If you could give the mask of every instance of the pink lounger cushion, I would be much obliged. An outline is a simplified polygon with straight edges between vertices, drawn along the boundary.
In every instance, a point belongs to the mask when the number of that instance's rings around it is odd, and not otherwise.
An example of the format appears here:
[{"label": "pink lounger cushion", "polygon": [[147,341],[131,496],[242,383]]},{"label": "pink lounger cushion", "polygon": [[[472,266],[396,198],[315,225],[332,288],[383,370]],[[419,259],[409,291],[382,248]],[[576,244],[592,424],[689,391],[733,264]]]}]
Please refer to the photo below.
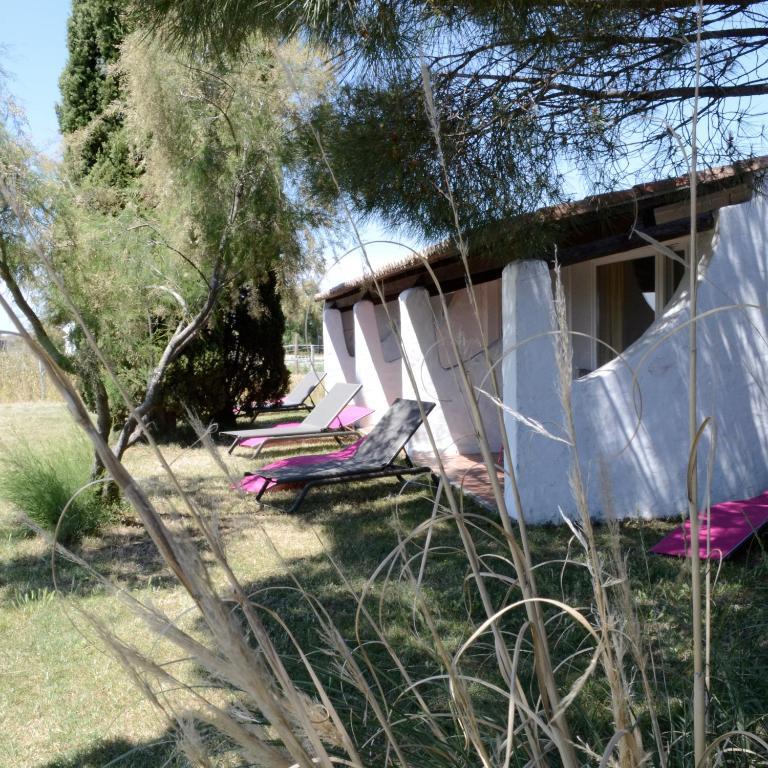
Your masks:
[{"label": "pink lounger cushion", "polygon": [[[346,406],[331,423],[328,429],[342,429],[350,427],[373,413],[371,409],[361,406],[353,406]],[[241,440],[238,444],[241,447],[256,448],[270,438],[255,437]],[[288,428],[302,426],[302,421],[277,424],[274,428]]]},{"label": "pink lounger cushion", "polygon": [[[263,470],[287,467],[298,467],[321,463],[329,459],[345,459],[355,455],[364,438],[360,439],[338,451],[330,453],[298,456],[282,459],[265,466]],[[238,489],[250,493],[259,493],[264,486],[269,490],[275,487],[277,483],[258,475],[250,475],[243,478],[237,485]]]},{"label": "pink lounger cushion", "polygon": [[[768,491],[752,499],[720,503],[711,507],[710,516],[711,523],[710,546],[710,559],[722,559],[728,556],[751,536],[757,533],[762,526],[768,522]],[[690,521],[686,521],[684,526],[679,527],[650,549],[651,553],[682,557],[690,556],[691,546]],[[699,552],[702,559],[707,558],[707,536],[706,513],[700,513]]]},{"label": "pink lounger cushion", "polygon": [[[268,438],[261,437],[263,438],[249,438],[239,441],[238,446],[243,447],[248,447],[253,448],[257,447],[266,441]],[[302,422],[288,422],[274,425],[274,429],[288,428],[302,426]]]}]

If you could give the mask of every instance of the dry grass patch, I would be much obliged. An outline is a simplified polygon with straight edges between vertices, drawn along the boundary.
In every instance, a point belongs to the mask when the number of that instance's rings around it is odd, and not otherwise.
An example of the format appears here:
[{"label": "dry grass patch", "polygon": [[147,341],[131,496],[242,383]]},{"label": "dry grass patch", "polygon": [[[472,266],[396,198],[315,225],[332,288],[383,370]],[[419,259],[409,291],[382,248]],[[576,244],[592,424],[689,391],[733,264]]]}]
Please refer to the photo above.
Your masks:
[{"label": "dry grass patch", "polygon": [[38,361],[23,344],[15,340],[9,340],[0,334],[0,403],[17,403],[21,401],[41,401],[60,402],[61,398],[48,380],[45,374],[41,372]]}]

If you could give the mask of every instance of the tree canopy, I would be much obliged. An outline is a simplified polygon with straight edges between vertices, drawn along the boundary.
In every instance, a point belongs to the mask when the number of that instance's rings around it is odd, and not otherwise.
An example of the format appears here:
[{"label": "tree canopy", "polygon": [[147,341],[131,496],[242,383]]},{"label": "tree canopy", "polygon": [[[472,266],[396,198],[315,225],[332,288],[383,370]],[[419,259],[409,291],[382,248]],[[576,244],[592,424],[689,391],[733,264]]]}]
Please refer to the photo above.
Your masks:
[{"label": "tree canopy", "polygon": [[[297,89],[312,104],[312,89],[321,82],[313,73],[303,82],[304,53],[289,45],[278,56],[275,44],[257,35],[251,36],[244,58],[172,53],[144,32],[134,32],[119,45],[119,56],[109,63],[92,55],[94,89],[85,81],[86,68],[70,64],[61,84],[74,84],[59,109],[63,124],[78,126],[66,135],[67,173],[60,177],[42,175],[38,157],[5,127],[0,148],[3,188],[2,275],[37,334],[62,366],[75,373],[98,416],[100,432],[106,439],[114,423],[120,429],[115,449],[118,457],[139,434],[122,396],[127,393],[143,420],[152,420],[165,395],[191,397],[205,389],[191,382],[183,392],[164,387],[168,373],[192,372],[209,385],[203,399],[187,402],[205,417],[232,412],[223,399],[279,395],[287,381],[280,340],[284,328],[275,284],[304,261],[303,228],[314,224],[320,213],[291,192],[296,182],[291,137],[300,107],[294,100]],[[116,7],[100,0],[77,0],[69,40],[93,49],[97,26],[85,12]],[[126,148],[129,172],[111,176],[101,170],[111,164],[111,143],[116,136]],[[114,118],[98,151],[91,153],[90,139],[107,114]],[[213,392],[210,365],[224,372],[243,371]],[[114,381],[95,360],[89,333],[118,377]],[[205,344],[232,342],[211,357]],[[103,87],[115,98],[85,98]],[[19,303],[32,291],[38,300]]]},{"label": "tree canopy", "polygon": [[[291,164],[287,143],[293,112],[271,43],[254,39],[246,63],[173,55],[138,32],[123,44],[116,68],[122,84],[121,108],[124,127],[140,160],[135,181],[123,192],[122,205],[115,209],[87,202],[112,191],[90,183],[76,202],[78,225],[62,236],[61,271],[73,277],[70,289],[80,305],[89,307],[89,318],[139,403],[154,388],[151,404],[179,414],[179,397],[207,391],[207,398],[185,402],[208,418],[233,412],[224,399],[245,394],[229,392],[231,381],[215,394],[213,368],[222,364],[193,339],[234,340],[230,321],[250,315],[252,324],[265,312],[280,313],[279,302],[263,294],[275,290],[274,270],[289,272],[302,258],[301,228],[311,220],[313,212],[286,194],[286,168]],[[243,367],[253,373],[255,363],[273,369],[254,376],[247,390],[254,398],[279,396],[287,378],[279,343],[283,322],[278,318],[275,340],[263,334],[250,334],[219,354],[242,361],[248,350],[252,362]],[[176,366],[196,375],[209,386],[189,386],[182,392],[161,381],[166,367],[177,360]],[[114,394],[110,399],[113,410],[120,414],[120,401]]]},{"label": "tree canopy", "polygon": [[[450,183],[465,224],[483,223],[559,199],[565,192],[561,174],[576,169],[594,190],[614,187],[642,164],[645,176],[680,170],[685,163],[668,134],[673,129],[686,139],[696,72],[697,6],[688,2],[641,2],[634,0],[547,2],[540,0],[441,2],[410,0],[342,5],[322,0],[276,4],[235,0],[225,3],[206,0],[144,0],[136,11],[142,20],[164,30],[173,39],[220,50],[237,48],[253,28],[287,36],[301,36],[327,48],[344,84],[335,103],[317,116],[342,185],[365,211],[379,210],[399,224],[406,220],[433,235],[448,228],[452,219],[444,203],[445,186],[425,116],[420,62],[429,69]],[[702,162],[715,164],[752,154],[764,139],[760,96],[768,95],[768,6],[762,1],[703,3],[701,63],[702,124],[699,135]]]}]

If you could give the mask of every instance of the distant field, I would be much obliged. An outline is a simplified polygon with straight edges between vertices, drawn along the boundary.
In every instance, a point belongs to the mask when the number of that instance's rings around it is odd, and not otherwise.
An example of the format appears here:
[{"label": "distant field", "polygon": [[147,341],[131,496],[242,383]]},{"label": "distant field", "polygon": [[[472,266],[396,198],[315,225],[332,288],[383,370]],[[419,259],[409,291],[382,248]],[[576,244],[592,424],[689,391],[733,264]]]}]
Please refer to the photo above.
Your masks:
[{"label": "distant field", "polygon": [[60,401],[59,396],[48,380],[46,374],[42,371],[38,362],[26,348],[19,342],[15,341],[6,343],[0,347],[0,403],[26,402],[37,401]]}]

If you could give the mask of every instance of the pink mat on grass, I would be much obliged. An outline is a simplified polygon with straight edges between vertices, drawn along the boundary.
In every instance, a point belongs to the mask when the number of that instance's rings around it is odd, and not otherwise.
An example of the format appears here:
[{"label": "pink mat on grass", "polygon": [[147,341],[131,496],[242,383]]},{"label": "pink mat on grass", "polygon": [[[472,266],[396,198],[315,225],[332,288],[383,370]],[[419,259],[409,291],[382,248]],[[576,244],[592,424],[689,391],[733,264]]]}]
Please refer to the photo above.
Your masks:
[{"label": "pink mat on grass", "polygon": [[[768,491],[752,499],[720,503],[711,507],[710,559],[722,559],[728,556],[751,536],[757,533],[762,526],[768,522]],[[690,521],[686,521],[685,525],[678,528],[663,539],[650,549],[651,553],[684,557],[690,556],[691,545]],[[707,558],[707,536],[706,513],[700,513],[699,552],[702,559]]]},{"label": "pink mat on grass", "polygon": [[[329,429],[342,429],[351,426],[374,412],[372,410],[362,406],[346,406],[340,413],[329,425]],[[239,442],[237,446],[254,448],[257,447],[270,438],[261,437],[245,438]],[[303,422],[292,422],[288,423],[282,423],[274,426],[275,429],[300,426]],[[297,436],[296,440],[301,440],[301,436]]]},{"label": "pink mat on grass", "polygon": [[[338,451],[324,454],[307,455],[291,457],[276,461],[263,467],[262,471],[279,468],[288,467],[310,466],[331,459],[345,459],[354,455],[357,451],[364,438],[360,439]],[[249,493],[258,493],[265,485],[268,491],[277,485],[276,481],[271,481],[259,475],[250,475],[245,477],[238,483],[237,488]]]}]

